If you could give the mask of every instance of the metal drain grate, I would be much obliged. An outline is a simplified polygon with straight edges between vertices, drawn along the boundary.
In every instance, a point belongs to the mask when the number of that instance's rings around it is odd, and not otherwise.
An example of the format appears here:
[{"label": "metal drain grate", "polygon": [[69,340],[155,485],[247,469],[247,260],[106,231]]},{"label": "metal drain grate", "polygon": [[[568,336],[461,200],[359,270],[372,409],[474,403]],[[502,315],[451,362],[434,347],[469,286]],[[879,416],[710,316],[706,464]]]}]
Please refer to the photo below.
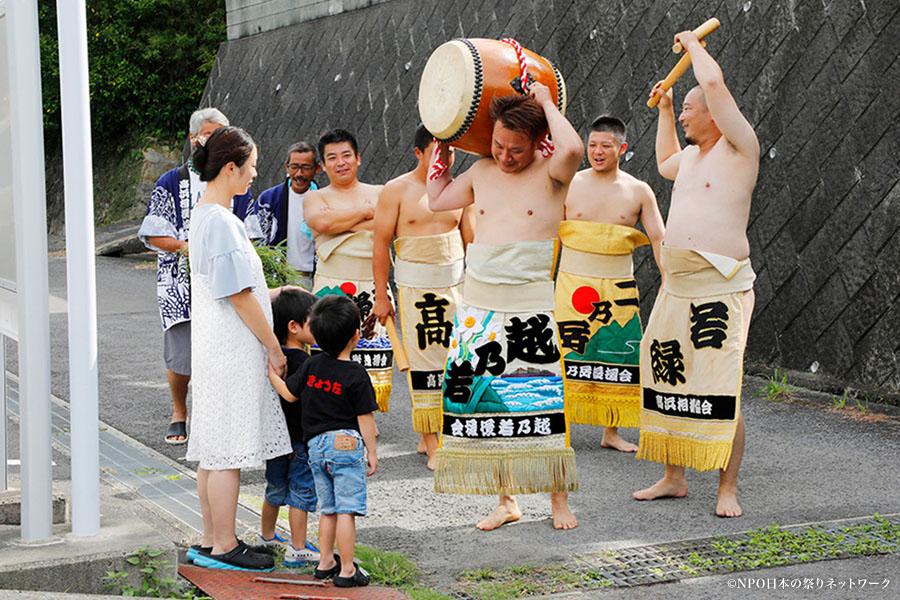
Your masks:
[{"label": "metal drain grate", "polygon": [[831,522],[784,527],[775,525],[737,534],[620,549],[593,554],[576,555],[573,559],[553,566],[529,568],[520,567],[498,571],[488,570],[463,574],[449,592],[458,600],[475,600],[488,596],[496,596],[500,585],[517,591],[519,596],[532,596],[605,587],[629,587],[675,581],[694,577],[843,558],[853,556],[900,552],[900,514],[887,517],[868,517]]}]

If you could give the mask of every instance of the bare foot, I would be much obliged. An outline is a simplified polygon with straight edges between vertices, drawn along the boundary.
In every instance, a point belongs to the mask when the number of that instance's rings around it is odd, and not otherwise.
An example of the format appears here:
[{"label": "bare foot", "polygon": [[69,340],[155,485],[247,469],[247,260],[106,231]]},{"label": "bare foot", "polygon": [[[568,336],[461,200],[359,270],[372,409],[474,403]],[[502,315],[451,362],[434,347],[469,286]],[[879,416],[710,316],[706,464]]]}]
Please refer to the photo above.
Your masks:
[{"label": "bare foot", "polygon": [[434,471],[436,467],[436,456],[433,454],[428,457],[428,462],[427,460],[426,466],[429,470]]},{"label": "bare foot", "polygon": [[716,510],[716,514],[720,517],[733,518],[742,516],[743,511],[737,500],[737,491],[735,487],[728,486],[724,487],[720,486],[718,494],[718,500]]},{"label": "bare foot", "polygon": [[521,512],[514,500],[511,504],[501,504],[491,513],[476,524],[476,528],[486,531],[493,530],[507,523],[518,521],[521,517]]},{"label": "bare foot", "polygon": [[638,446],[627,441],[618,434],[617,428],[611,427],[605,427],[601,442],[601,447],[606,448],[612,448],[622,452],[630,453],[637,452]]},{"label": "bare foot", "polygon": [[427,450],[424,435],[421,435],[418,443],[416,451],[421,454],[425,454]]},{"label": "bare foot", "polygon": [[568,530],[573,529],[579,525],[577,519],[568,506],[566,499],[564,497],[560,499],[551,498],[553,521],[554,528],[558,530]]},{"label": "bare foot", "polygon": [[659,482],[650,487],[633,493],[633,497],[638,500],[651,500],[670,497],[678,498],[686,496],[688,490],[686,482],[683,480],[663,477]]}]

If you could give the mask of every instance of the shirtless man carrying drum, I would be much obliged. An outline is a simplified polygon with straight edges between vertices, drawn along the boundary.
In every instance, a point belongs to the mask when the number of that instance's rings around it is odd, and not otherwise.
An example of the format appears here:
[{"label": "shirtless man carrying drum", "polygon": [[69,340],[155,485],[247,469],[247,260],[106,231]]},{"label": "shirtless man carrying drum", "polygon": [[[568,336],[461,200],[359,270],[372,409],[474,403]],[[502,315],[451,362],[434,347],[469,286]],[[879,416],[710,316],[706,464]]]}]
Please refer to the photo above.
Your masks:
[{"label": "shirtless man carrying drum", "polygon": [[[584,146],[577,132],[557,108],[547,87],[537,82],[531,85],[530,96],[495,97],[490,108],[493,125],[491,156],[480,160],[455,180],[439,166],[448,164],[448,147],[442,144],[431,163],[439,169],[426,185],[432,211],[455,210],[473,205],[475,218],[475,239],[467,248],[466,273],[462,303],[457,311],[444,382],[441,448],[437,451],[436,491],[467,494],[500,494],[498,507],[476,525],[488,531],[522,517],[514,493],[550,492],[554,528],[572,529],[578,524],[567,503],[567,492],[577,488],[574,454],[568,443],[568,431],[563,404],[561,359],[553,313],[553,267],[557,229],[563,217],[567,189],[581,161]],[[539,148],[548,128],[556,151],[545,157]]]}]

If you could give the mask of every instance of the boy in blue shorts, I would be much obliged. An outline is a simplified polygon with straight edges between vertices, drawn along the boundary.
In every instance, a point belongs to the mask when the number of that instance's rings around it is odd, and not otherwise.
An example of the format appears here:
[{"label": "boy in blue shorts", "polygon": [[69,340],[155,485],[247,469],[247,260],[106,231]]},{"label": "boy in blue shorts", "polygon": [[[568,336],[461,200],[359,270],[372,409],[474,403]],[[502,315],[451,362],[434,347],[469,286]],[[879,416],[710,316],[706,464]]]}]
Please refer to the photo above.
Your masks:
[{"label": "boy in blue shorts", "polygon": [[[269,546],[280,545],[285,547],[284,563],[285,567],[297,567],[319,562],[320,556],[318,550],[307,541],[307,529],[308,513],[316,511],[317,499],[315,485],[309,464],[298,405],[282,397],[281,401],[294,453],[266,461],[266,489],[262,512],[261,533],[257,535],[256,542]],[[315,342],[309,326],[309,314],[317,298],[311,294],[297,288],[283,290],[272,302],[274,331],[287,359],[287,376],[297,372],[309,357],[304,347]],[[289,519],[291,531],[291,540],[285,540],[278,535],[275,529],[279,506],[289,505]]]},{"label": "boy in blue shorts", "polygon": [[[319,539],[322,553],[313,576],[319,579],[334,578],[334,584],[339,587],[366,586],[369,582],[369,576],[353,562],[355,538],[355,515],[366,515],[366,477],[377,470],[374,413],[378,408],[374,390],[365,368],[350,359],[359,338],[360,314],[354,302],[345,295],[329,295],[319,300],[313,307],[310,317],[310,328],[318,345],[324,351],[308,359],[299,370],[284,381],[270,368],[269,377],[277,391],[290,402],[299,398],[302,426],[320,506]],[[335,538],[340,556],[333,554]]]}]

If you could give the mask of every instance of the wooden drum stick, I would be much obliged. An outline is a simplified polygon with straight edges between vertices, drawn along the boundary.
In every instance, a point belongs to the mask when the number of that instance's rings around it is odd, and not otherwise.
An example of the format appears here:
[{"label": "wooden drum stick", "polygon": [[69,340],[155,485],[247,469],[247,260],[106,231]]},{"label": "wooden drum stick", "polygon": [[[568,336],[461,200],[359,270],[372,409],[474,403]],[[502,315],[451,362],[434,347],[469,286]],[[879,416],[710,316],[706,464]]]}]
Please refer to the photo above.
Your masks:
[{"label": "wooden drum stick", "polygon": [[[713,17],[694,30],[694,34],[698,39],[702,39],[707,35],[718,28],[720,26],[720,22],[717,18]],[[680,42],[676,42],[672,48],[673,53],[679,54],[684,51],[683,46]]]},{"label": "wooden drum stick", "polygon": [[[662,94],[665,94],[674,84],[678,79],[688,68],[691,64],[691,59],[690,54],[685,53],[666,77],[661,84],[657,94],[653,95],[647,102],[647,106],[651,108],[655,107],[658,103]],[[700,43],[705,47],[705,42]]]},{"label": "wooden drum stick", "polygon": [[397,330],[393,316],[388,315],[385,325],[391,344],[396,365],[402,373],[410,369],[408,358],[402,345],[399,334]]}]

